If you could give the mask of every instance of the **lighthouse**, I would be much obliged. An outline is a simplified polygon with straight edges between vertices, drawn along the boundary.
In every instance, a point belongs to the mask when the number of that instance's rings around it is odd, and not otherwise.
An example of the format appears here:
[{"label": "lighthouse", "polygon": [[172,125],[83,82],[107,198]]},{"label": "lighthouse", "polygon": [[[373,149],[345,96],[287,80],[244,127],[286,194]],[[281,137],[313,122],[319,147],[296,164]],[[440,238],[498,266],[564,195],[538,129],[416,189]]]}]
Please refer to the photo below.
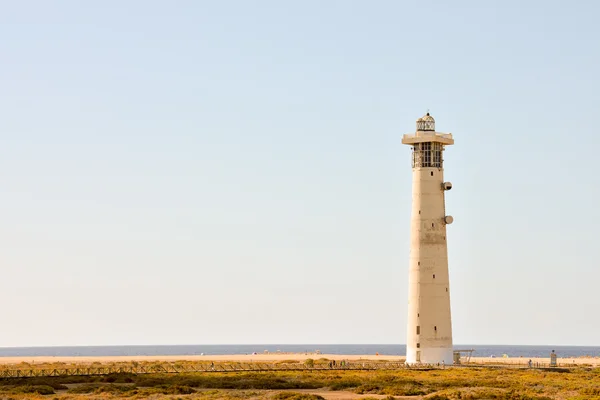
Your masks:
[{"label": "lighthouse", "polygon": [[416,132],[403,135],[402,143],[412,146],[412,192],[411,239],[409,266],[409,275],[406,364],[424,364],[453,363],[453,352],[447,243],[447,226],[453,222],[453,218],[445,213],[445,192],[452,188],[452,184],[443,180],[443,153],[445,146],[455,144],[452,135],[435,131],[435,119],[428,113],[416,121]]}]

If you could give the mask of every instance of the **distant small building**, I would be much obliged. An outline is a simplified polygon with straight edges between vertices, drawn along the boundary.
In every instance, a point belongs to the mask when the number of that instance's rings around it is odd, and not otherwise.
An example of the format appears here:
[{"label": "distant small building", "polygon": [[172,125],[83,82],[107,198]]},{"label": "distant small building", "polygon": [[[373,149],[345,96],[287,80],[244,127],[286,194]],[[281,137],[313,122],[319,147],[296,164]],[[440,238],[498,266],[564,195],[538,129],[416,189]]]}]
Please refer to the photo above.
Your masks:
[{"label": "distant small building", "polygon": [[556,367],[557,365],[557,355],[553,349],[550,355],[550,367]]}]

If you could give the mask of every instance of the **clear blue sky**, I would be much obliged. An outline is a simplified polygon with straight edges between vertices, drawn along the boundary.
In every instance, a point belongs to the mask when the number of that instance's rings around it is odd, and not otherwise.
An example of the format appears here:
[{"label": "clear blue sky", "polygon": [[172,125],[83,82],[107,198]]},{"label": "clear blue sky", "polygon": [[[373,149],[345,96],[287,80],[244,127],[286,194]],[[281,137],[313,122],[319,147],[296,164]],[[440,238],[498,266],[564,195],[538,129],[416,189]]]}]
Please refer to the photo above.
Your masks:
[{"label": "clear blue sky", "polygon": [[447,197],[447,212],[456,218],[448,233],[454,337],[457,344],[600,344],[598,239],[600,184],[597,165],[600,52],[599,3],[591,1],[418,1],[44,1],[22,0],[0,4],[0,303],[2,307],[0,346],[136,344],[255,343],[405,343],[411,188],[410,148],[401,145],[401,134],[414,131],[414,121],[430,108],[439,130],[455,134],[456,144],[445,152],[446,178],[455,185]]}]

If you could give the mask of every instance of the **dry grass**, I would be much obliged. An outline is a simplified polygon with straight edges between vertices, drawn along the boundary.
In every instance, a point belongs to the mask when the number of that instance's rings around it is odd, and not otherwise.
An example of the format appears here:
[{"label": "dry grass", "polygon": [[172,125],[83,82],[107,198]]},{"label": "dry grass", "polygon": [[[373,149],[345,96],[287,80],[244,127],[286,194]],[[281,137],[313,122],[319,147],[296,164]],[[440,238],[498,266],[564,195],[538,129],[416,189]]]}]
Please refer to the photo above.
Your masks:
[{"label": "dry grass", "polygon": [[[70,377],[8,379],[0,381],[0,399],[57,399],[62,400],[143,398],[166,399],[319,399],[309,393],[326,390],[338,391],[343,390],[365,395],[408,396],[433,400],[503,399],[518,400],[569,400],[600,399],[600,369],[575,369],[564,372],[514,369],[464,368],[450,368],[443,370],[349,371],[302,371],[166,374],[151,374],[143,375],[121,374],[99,377],[74,376]],[[270,390],[287,391],[275,395]],[[299,389],[304,389],[302,393],[291,393]]]}]

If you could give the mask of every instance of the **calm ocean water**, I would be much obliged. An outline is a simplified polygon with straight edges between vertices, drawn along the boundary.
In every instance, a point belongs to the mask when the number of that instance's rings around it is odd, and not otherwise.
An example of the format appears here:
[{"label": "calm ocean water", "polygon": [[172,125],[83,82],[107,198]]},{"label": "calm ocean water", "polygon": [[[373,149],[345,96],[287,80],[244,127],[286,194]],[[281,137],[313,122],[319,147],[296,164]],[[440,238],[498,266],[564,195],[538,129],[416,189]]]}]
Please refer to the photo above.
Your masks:
[{"label": "calm ocean water", "polygon": [[[22,347],[0,348],[0,357],[67,356],[101,356],[168,355],[217,355],[263,353],[266,349],[270,352],[313,352],[318,349],[324,354],[366,354],[405,355],[405,345],[345,344],[341,345],[327,344],[318,345],[314,344],[306,345],[262,344],[260,345],[198,345],[122,346],[87,346],[65,347]],[[493,355],[498,357],[506,354],[512,357],[548,357],[551,351],[555,350],[559,357],[600,356],[600,347],[578,346],[539,346],[517,345],[455,345],[454,349],[475,349],[473,356],[487,357]]]}]

